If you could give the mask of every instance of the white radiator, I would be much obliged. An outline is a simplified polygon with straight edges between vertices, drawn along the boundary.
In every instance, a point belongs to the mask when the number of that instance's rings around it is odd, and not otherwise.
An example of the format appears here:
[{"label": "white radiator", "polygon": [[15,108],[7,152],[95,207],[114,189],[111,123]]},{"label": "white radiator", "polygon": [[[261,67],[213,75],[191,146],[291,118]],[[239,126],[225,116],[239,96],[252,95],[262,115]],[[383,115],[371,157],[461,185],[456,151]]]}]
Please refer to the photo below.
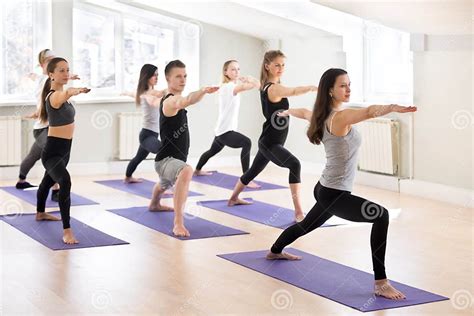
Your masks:
[{"label": "white radiator", "polygon": [[357,125],[362,137],[362,142],[359,154],[359,169],[361,170],[384,174],[394,175],[398,175],[399,167],[399,122],[397,121],[385,118],[377,118],[365,121],[364,121]]},{"label": "white radiator", "polygon": [[0,116],[0,165],[4,166],[15,165],[19,165],[21,161],[21,116]]},{"label": "white radiator", "polygon": [[139,134],[142,128],[142,120],[143,120],[141,112],[123,112],[119,114],[119,148],[118,159],[123,160],[128,160],[132,159],[135,155],[139,146]]}]

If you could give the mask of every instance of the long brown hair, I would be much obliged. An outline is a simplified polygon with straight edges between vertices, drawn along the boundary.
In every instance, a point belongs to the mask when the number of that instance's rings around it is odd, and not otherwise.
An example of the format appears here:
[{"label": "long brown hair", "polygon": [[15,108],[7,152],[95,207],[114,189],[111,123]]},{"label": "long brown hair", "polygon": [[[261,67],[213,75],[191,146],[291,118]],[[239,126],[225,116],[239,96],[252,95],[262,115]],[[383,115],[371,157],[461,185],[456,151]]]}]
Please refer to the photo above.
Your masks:
[{"label": "long brown hair", "polygon": [[45,100],[47,95],[51,89],[51,79],[49,76],[50,73],[53,73],[58,63],[63,61],[67,63],[67,60],[63,58],[59,57],[54,57],[56,58],[51,59],[47,66],[47,73],[48,77],[44,85],[41,96],[40,111],[39,117],[42,122],[47,122],[48,118],[45,106]]},{"label": "long brown hair", "polygon": [[238,63],[238,61],[236,60],[228,60],[223,64],[222,73],[222,83],[226,83],[230,81],[230,78],[225,74],[229,66],[232,62],[234,62]]},{"label": "long brown hair", "polygon": [[261,67],[260,80],[261,89],[263,90],[264,89],[264,85],[267,83],[269,75],[268,76],[268,71],[266,70],[265,65],[267,65],[271,63],[274,59],[278,57],[282,57],[286,58],[286,57],[282,51],[278,50],[270,50],[265,53]]},{"label": "long brown hair", "polygon": [[136,93],[135,100],[137,107],[140,103],[140,96],[149,89],[148,81],[156,72],[158,68],[155,66],[151,64],[144,64],[141,69],[138,83]]},{"label": "long brown hair", "polygon": [[311,143],[319,145],[321,142],[324,134],[325,122],[330,114],[332,105],[332,98],[330,95],[330,91],[334,86],[338,76],[348,74],[345,70],[337,68],[331,68],[324,72],[320,80],[318,87],[318,91],[312,114],[310,125],[307,131],[307,136]]}]

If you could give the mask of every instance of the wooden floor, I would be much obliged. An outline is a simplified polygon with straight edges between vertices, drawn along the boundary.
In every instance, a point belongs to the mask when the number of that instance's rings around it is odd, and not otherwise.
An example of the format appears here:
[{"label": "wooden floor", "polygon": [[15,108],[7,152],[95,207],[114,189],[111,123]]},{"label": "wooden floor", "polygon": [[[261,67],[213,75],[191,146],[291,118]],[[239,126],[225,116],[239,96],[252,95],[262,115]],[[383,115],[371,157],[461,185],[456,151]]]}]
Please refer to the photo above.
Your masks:
[{"label": "wooden floor", "polygon": [[[120,175],[115,176],[73,177],[73,192],[97,201],[100,205],[71,207],[71,213],[75,218],[115,237],[128,241],[130,245],[90,248],[62,251],[52,251],[0,221],[1,239],[1,315],[26,314],[42,315],[89,314],[121,314],[125,315],[156,314],[168,315],[183,314],[205,315],[210,314],[261,314],[362,315],[358,311],[219,258],[215,254],[267,249],[282,231],[192,204],[201,197],[189,198],[189,211],[207,219],[251,233],[247,235],[182,241],[161,234],[104,210],[108,209],[147,205],[147,199],[114,190],[91,181],[105,179],[118,179]],[[460,207],[440,202],[363,186],[355,186],[354,193],[379,202],[389,209],[402,208],[401,214],[390,223],[386,263],[388,278],[452,298],[447,301],[369,313],[375,315],[471,315],[473,310],[473,209]],[[369,244],[370,225],[360,225],[322,228],[296,241],[292,246],[315,255],[368,272],[372,272]],[[289,189],[246,193],[242,195],[291,208]],[[303,175],[303,206],[308,211],[314,202],[312,190],[319,177],[312,175]],[[191,189],[206,194],[206,199],[225,199],[231,191],[192,182]],[[287,175],[284,170],[270,167],[258,179],[275,183],[286,183]],[[17,199],[0,190],[0,206]],[[35,206],[20,201],[25,213],[35,213]],[[283,295],[284,307],[272,301],[274,295]],[[143,177],[156,180],[155,173],[137,173]],[[222,172],[238,174],[239,169],[223,168]],[[12,185],[12,182],[1,181],[0,185]],[[33,183],[38,183],[39,179],[29,179]]]}]

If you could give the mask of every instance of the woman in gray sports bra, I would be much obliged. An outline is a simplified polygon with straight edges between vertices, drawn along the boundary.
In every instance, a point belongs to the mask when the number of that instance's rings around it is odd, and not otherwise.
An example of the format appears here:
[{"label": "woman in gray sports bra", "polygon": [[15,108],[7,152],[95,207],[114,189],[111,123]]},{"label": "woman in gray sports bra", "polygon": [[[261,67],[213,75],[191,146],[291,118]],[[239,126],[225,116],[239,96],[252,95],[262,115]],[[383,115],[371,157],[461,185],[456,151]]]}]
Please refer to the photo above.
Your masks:
[{"label": "woman in gray sports bra", "polygon": [[308,120],[310,124],[307,135],[311,143],[319,145],[323,142],[327,160],[326,165],[321,177],[314,190],[314,195],[317,202],[307,215],[303,221],[286,229],[275,242],[267,256],[271,260],[277,259],[298,260],[302,258],[288,253],[284,253],[282,249],[300,237],[323,225],[326,221],[334,215],[350,221],[373,223],[370,241],[375,282],[374,289],[375,294],[391,299],[404,299],[405,295],[393,287],[387,279],[384,266],[389,216],[387,209],[382,206],[358,196],[351,194],[357,163],[357,154],[361,141],[361,136],[353,125],[364,120],[394,112],[403,113],[416,111],[416,107],[406,107],[394,104],[388,105],[374,105],[361,109],[343,109],[342,104],[349,101],[351,91],[349,78],[346,71],[341,69],[329,69],[322,76],[318,86],[319,90],[313,111],[305,109],[290,109],[279,115],[287,116],[289,115]]},{"label": "woman in gray sports bra", "polygon": [[[43,165],[46,170],[41,183],[38,188],[37,197],[37,209],[36,220],[50,220],[57,221],[62,220],[63,228],[63,241],[67,244],[74,244],[79,242],[74,236],[70,224],[70,197],[71,181],[70,176],[66,168],[69,160],[74,130],[74,124],[75,110],[72,104],[68,101],[70,97],[83,93],[87,93],[91,89],[83,88],[73,88],[63,89],[69,78],[69,67],[67,61],[62,58],[56,57],[51,60],[47,67],[48,78],[45,83],[42,94],[39,116],[42,122],[49,121],[49,125],[48,134],[41,158]],[[45,206],[49,190],[55,183],[59,183],[60,187],[58,195],[61,219],[58,218],[45,212]]]},{"label": "woman in gray sports bra", "polygon": [[156,154],[161,147],[161,143],[159,139],[159,124],[160,114],[159,109],[160,101],[163,96],[163,91],[154,90],[154,86],[157,84],[158,74],[158,68],[155,66],[150,64],[146,64],[142,66],[135,96],[136,105],[141,107],[143,114],[143,127],[139,135],[139,147],[135,156],[129,163],[127,167],[124,182],[131,183],[142,182],[142,179],[133,178],[133,173],[141,162],[147,157],[150,152]]}]

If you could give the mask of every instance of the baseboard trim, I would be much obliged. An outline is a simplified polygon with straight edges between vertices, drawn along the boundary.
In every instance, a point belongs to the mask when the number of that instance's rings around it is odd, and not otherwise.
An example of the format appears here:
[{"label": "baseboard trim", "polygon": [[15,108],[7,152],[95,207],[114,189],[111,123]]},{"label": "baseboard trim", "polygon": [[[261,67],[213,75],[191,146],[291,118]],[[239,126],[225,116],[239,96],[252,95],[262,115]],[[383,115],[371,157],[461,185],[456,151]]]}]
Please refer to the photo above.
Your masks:
[{"label": "baseboard trim", "polygon": [[[410,179],[404,179],[400,180],[396,177],[369,173],[361,171],[357,171],[355,180],[355,184],[370,186],[378,188],[445,202],[468,208],[474,208],[474,191],[425,181]],[[68,164],[68,169],[73,176],[108,175],[123,174],[129,161],[110,161],[108,162],[72,163]],[[212,169],[216,168],[240,165],[240,160],[239,156],[225,156],[212,160],[206,165],[207,169]],[[302,172],[311,174],[320,175],[324,167],[324,163],[305,162],[301,162],[302,168]],[[19,170],[19,166],[14,166],[10,167],[0,167],[0,179],[16,181]],[[38,162],[29,174],[29,178],[41,178],[44,173],[44,169]],[[154,162],[151,158],[142,162],[139,167],[139,170],[154,170]],[[199,159],[196,157],[192,157],[187,162],[194,167]]]},{"label": "baseboard trim", "polygon": [[408,180],[401,179],[400,182],[400,193],[405,194],[413,195],[430,199],[454,204],[464,208],[474,208],[474,191],[466,189],[430,182],[412,179]]}]

